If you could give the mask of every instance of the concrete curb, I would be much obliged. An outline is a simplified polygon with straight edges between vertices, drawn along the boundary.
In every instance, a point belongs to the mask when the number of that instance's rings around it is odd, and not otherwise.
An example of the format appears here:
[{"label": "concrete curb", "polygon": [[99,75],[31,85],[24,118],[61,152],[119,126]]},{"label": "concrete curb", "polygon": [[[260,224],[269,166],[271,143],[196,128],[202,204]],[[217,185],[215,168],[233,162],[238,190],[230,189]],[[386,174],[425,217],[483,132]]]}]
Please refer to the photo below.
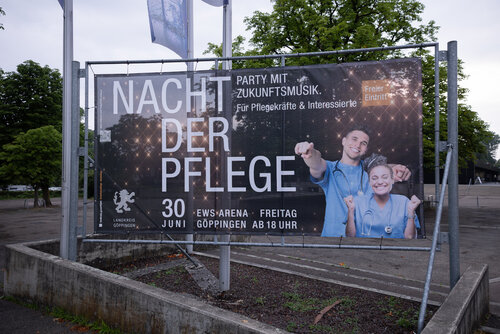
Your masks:
[{"label": "concrete curb", "polygon": [[471,333],[473,329],[478,328],[481,321],[488,312],[489,302],[489,293],[488,266],[484,264],[478,264],[468,267],[436,313],[428,323],[421,334],[442,333]]},{"label": "concrete curb", "polygon": [[100,270],[80,263],[64,260],[59,257],[33,249],[27,244],[6,245],[6,266],[4,290],[5,295],[30,299],[41,303],[60,307],[74,314],[84,316],[93,320],[102,320],[111,326],[124,329],[129,332],[146,333],[286,333],[286,332],[243,316],[211,306],[203,301],[192,297],[155,288],[128,278]]}]

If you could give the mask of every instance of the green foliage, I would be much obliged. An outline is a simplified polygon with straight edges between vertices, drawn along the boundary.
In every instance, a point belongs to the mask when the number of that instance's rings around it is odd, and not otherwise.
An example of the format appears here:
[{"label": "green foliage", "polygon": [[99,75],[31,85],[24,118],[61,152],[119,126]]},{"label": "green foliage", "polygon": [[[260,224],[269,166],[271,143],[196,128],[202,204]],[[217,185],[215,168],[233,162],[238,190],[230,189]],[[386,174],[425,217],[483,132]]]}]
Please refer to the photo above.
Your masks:
[{"label": "green foliage", "polygon": [[284,306],[294,311],[299,312],[304,312],[314,310],[320,310],[329,305],[333,304],[338,298],[323,299],[313,298],[305,298],[297,293],[293,292],[284,292],[281,294],[289,300],[284,304]]},{"label": "green foliage", "polygon": [[484,143],[485,149],[486,147],[486,152],[482,153],[478,153],[477,156],[478,161],[488,166],[494,166],[499,163],[500,163],[500,160],[497,161],[495,158],[495,154],[500,143],[500,136],[497,134],[493,134],[490,140],[488,137]]},{"label": "green foliage", "polygon": [[327,326],[319,324],[312,324],[308,326],[309,330],[310,330],[314,332],[319,332],[334,333],[333,329],[329,326]]},{"label": "green foliage", "polygon": [[[62,79],[58,70],[52,69],[47,66],[42,67],[38,63],[28,60],[18,66],[15,72],[5,72],[0,69],[0,152],[3,152],[4,145],[11,144],[18,135],[32,129],[50,125],[62,133]],[[93,170],[89,169],[89,196],[93,196]],[[93,158],[93,132],[89,130],[89,156]],[[13,176],[6,175],[5,179],[0,176],[0,184],[5,185],[12,182]],[[80,146],[84,147],[84,124],[80,123]],[[55,172],[59,173],[53,185],[60,184],[60,168],[46,172],[51,175]],[[81,158],[79,169],[80,173],[79,184],[83,184],[83,162]],[[80,113],[83,118],[83,112],[81,108]]]},{"label": "green foliage", "polygon": [[42,67],[37,63],[29,60],[17,66],[17,72],[4,72],[0,70],[0,149],[4,145],[12,142],[19,133],[47,125],[53,125],[60,133],[62,129],[62,79],[58,70],[48,68],[48,66]]},{"label": "green foliage", "polygon": [[96,331],[101,334],[120,334],[122,333],[119,329],[114,329],[109,326],[103,321],[101,320],[94,322],[88,320],[84,317],[71,314],[61,308],[55,307],[50,309],[49,314],[53,317],[65,320],[83,327],[86,329]]},{"label": "green foliage", "polygon": [[[463,168],[467,167],[467,162],[472,161],[476,161],[476,156],[478,155],[488,160],[492,160],[499,142],[494,139],[499,137],[489,129],[489,125],[481,119],[477,113],[466,102],[468,89],[458,86],[458,116],[459,166]],[[435,108],[434,61],[434,57],[427,55],[422,58],[423,104],[423,135],[424,157],[424,167],[429,168],[434,168],[434,160]],[[440,121],[440,141],[447,141],[447,72],[446,63],[440,63],[439,75],[440,111],[439,117]],[[459,60],[458,75],[459,83],[464,81],[467,77],[464,73],[463,64]],[[446,153],[440,154],[440,164],[444,165]]]},{"label": "green foliage", "polygon": [[[5,10],[4,12],[1,6],[0,8],[0,15],[5,15]],[[2,23],[0,23],[0,30],[4,30],[4,28]]]},{"label": "green foliage", "polygon": [[4,145],[0,157],[2,164],[0,167],[0,178],[7,180],[10,184],[27,184],[32,185],[35,190],[35,200],[37,200],[37,189],[42,188],[48,195],[48,187],[53,184],[61,176],[62,134],[50,125],[27,131],[16,136],[12,143]]},{"label": "green foliage", "polygon": [[437,28],[432,21],[424,25],[416,25],[420,20],[424,7],[420,2],[413,0],[390,0],[386,1],[370,0],[360,0],[356,1],[342,0],[278,0],[274,2],[273,12],[268,14],[256,11],[252,17],[244,19],[248,28],[254,32],[250,42],[263,54],[297,53],[371,47],[384,45],[388,46],[400,43],[417,43],[433,39]]},{"label": "green foliage", "polygon": [[386,317],[396,322],[395,323],[399,326],[407,330],[411,330],[416,328],[418,323],[419,311],[416,309],[407,309],[403,308],[401,304],[401,300],[392,296],[388,296],[390,297],[386,297],[385,302],[382,300],[379,304],[383,312],[386,313]]},{"label": "green foliage", "polygon": [[399,326],[405,329],[411,330],[416,328],[418,324],[418,314],[419,313],[415,312],[411,315],[407,313],[402,314],[402,318],[401,316],[396,322]]},{"label": "green foliage", "polygon": [[[438,28],[433,21],[423,24],[419,24],[424,7],[421,3],[415,0],[389,0],[385,1],[371,0],[275,0],[272,13],[264,13],[256,10],[251,17],[245,18],[247,29],[253,31],[250,40],[251,49],[243,53],[242,44],[244,40],[241,36],[236,37],[233,46],[235,56],[297,53],[353,49],[423,42],[434,40]],[[367,53],[347,55],[324,56],[320,58],[310,57],[287,58],[287,65],[304,65],[309,64],[381,59],[386,58],[388,52]],[[279,59],[271,60],[267,59],[247,62],[243,64],[233,63],[233,68],[246,67],[265,67],[278,64]],[[210,44],[207,53],[211,52],[220,56],[221,47]],[[394,50],[391,54],[401,54]]]},{"label": "green foliage", "polygon": [[[18,136],[31,130],[47,126],[51,126],[60,133],[62,129],[62,79],[58,70],[52,69],[47,66],[42,67],[36,62],[29,60],[17,66],[17,72],[5,72],[0,69],[0,155],[6,159],[6,149],[13,151],[19,148],[20,142],[14,143]],[[48,186],[57,184],[61,175],[60,163],[55,165],[45,162],[38,168],[30,167],[30,173],[23,174],[26,170],[25,165],[22,171],[8,167],[2,168],[3,172],[0,173],[0,183],[4,185],[14,182],[20,184],[31,184],[42,188],[46,205],[51,206]],[[38,148],[30,147],[30,154],[44,155],[48,158],[50,154],[44,153],[40,150],[44,144],[41,140]],[[10,164],[19,164],[21,151],[16,151],[16,156],[12,158]],[[57,152],[52,152],[51,161],[61,160]],[[54,138],[48,138],[48,143],[52,142]],[[44,171],[40,170],[47,167],[51,169]],[[35,200],[38,194],[35,187]],[[59,135],[59,143],[57,147],[61,146]],[[22,145],[28,145],[24,141]],[[50,147],[45,149],[50,151]],[[20,182],[21,179],[26,181]],[[57,173],[57,177],[53,177]]]},{"label": "green foliage", "polygon": [[173,268],[172,268],[162,271],[157,274],[157,278],[160,278],[161,276],[165,276],[178,274],[182,274],[187,272],[185,268],[182,266],[178,266]]},{"label": "green foliage", "polygon": [[2,296],[0,299],[3,299],[33,310],[40,311],[43,313],[52,317],[61,319],[84,327],[88,329],[96,332],[102,334],[121,334],[122,331],[112,328],[103,321],[102,320],[96,321],[91,321],[82,316],[74,315],[61,308],[57,307],[51,307],[40,304],[35,302],[27,301],[9,296]]},{"label": "green foliage", "polygon": [[295,322],[291,321],[287,324],[286,330],[289,332],[293,332],[298,329],[298,325]]},{"label": "green foliage", "polygon": [[[232,56],[234,57],[246,55],[245,54],[243,50],[243,44],[245,40],[245,38],[240,35],[237,35],[233,41],[232,46]],[[207,50],[204,51],[203,54],[213,54],[218,57],[222,57],[223,55],[222,44],[218,45],[209,42]]]},{"label": "green foliage", "polygon": [[260,297],[256,297],[255,302],[256,304],[263,305],[265,304],[265,297],[259,296]]},{"label": "green foliage", "polygon": [[[255,50],[251,50],[245,51],[243,45],[245,41],[244,37],[238,34],[233,41],[232,46],[232,57],[250,56],[254,56],[260,54]],[[273,65],[273,60],[232,60],[232,68],[236,69],[239,68],[252,68],[267,67]],[[209,42],[207,50],[204,51],[203,54],[212,54],[218,57],[222,57],[223,54],[222,49],[222,44],[218,45]],[[219,69],[222,69],[222,64],[219,64]]]}]

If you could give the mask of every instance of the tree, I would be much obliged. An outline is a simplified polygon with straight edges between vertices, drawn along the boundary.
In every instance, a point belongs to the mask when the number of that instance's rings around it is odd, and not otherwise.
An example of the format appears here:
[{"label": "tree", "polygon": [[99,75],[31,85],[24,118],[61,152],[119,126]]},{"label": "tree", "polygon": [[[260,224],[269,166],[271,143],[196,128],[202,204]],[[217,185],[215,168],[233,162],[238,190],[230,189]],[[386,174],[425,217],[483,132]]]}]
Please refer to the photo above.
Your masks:
[{"label": "tree", "polygon": [[496,166],[498,161],[495,159],[495,155],[499,144],[500,144],[500,136],[496,134],[492,134],[491,139],[487,138],[485,142],[483,143],[485,147],[485,152],[477,154],[477,160],[483,164],[488,166],[495,167]]},{"label": "tree", "polygon": [[[5,10],[4,12],[1,6],[0,8],[0,15],[5,15]],[[0,23],[0,30],[4,30],[4,28],[2,23]]]},{"label": "tree", "polygon": [[53,125],[57,130],[61,131],[62,127],[62,79],[58,70],[49,68],[48,66],[41,67],[38,63],[29,60],[17,66],[17,72],[4,72],[0,69],[0,147],[13,141],[14,137],[23,132],[46,125]]},{"label": "tree", "polygon": [[[435,35],[438,29],[433,20],[423,24],[419,24],[425,6],[416,0],[274,0],[273,12],[269,13],[256,12],[250,17],[245,18],[247,29],[252,31],[249,51],[244,51],[242,45],[244,41],[241,36],[237,37],[233,45],[234,55],[282,54],[352,49],[397,45],[435,41]],[[467,161],[474,161],[476,152],[485,152],[485,143],[492,139],[493,134],[470,106],[465,103],[467,92],[465,88],[459,87],[459,165],[465,167]],[[423,127],[424,167],[433,168],[434,162],[434,58],[425,50],[418,50],[412,55],[422,57],[423,75]],[[315,57],[296,57],[287,59],[287,65],[302,65],[322,63],[340,63],[349,61],[377,60],[404,56],[402,51],[375,52]],[[446,66],[441,62],[440,73],[440,132],[441,140],[447,140],[446,126],[447,122],[446,107]],[[263,67],[275,65],[278,60],[255,60],[250,62],[233,62],[233,68],[250,67]],[[207,52],[221,56],[221,47],[210,43]],[[466,76],[460,63],[459,72],[459,81],[465,80]],[[443,164],[445,155],[440,157]]]},{"label": "tree", "polygon": [[[276,64],[276,59],[248,59],[244,60],[232,60],[232,69],[249,68],[259,68],[270,67]],[[232,44],[232,57],[246,56],[250,56],[259,55],[260,51],[256,49],[253,49],[245,51],[244,46],[245,38],[240,35],[235,37]],[[213,43],[209,43],[207,50],[204,51],[203,54],[209,54],[211,53],[218,57],[222,57],[223,53],[222,44],[217,45]],[[222,64],[223,63],[219,64],[219,69],[222,69]]]},{"label": "tree", "polygon": [[[425,41],[434,40],[438,28],[433,20],[424,25],[417,25],[421,20],[420,16],[425,6],[416,0],[389,0],[385,1],[375,0],[273,0],[274,4],[272,13],[254,12],[253,16],[245,18],[247,29],[252,31],[250,42],[251,48],[244,52],[242,47],[243,37],[237,36],[234,43],[238,46],[233,55],[258,55],[315,52],[397,45],[405,43],[420,43]],[[357,54],[314,57],[287,58],[287,65],[304,65],[309,64],[381,59],[386,58],[388,54],[401,54],[396,51],[386,51],[367,54]],[[261,67],[273,65],[273,60],[255,60],[241,64],[241,67]],[[209,43],[208,51],[221,56],[221,48]],[[239,68],[239,63],[233,64],[233,68]]]},{"label": "tree", "polygon": [[[420,15],[424,8],[423,4],[415,0],[390,0],[384,1],[374,0],[276,0],[273,8],[273,12],[268,14],[256,11],[252,17],[244,19],[248,29],[253,30],[253,35],[250,41],[262,54],[296,53],[372,47],[381,46],[389,46],[401,43],[419,43],[433,38],[437,28],[432,21],[424,25],[415,26],[421,19]],[[355,58],[364,58],[362,54]]]},{"label": "tree", "polygon": [[[48,66],[41,67],[38,63],[29,60],[17,66],[17,72],[5,72],[0,69],[0,152],[2,152],[3,146],[13,142],[14,138],[22,132],[26,133],[28,130],[48,125],[53,125],[60,133],[62,129],[62,79],[58,70],[49,68]],[[0,178],[0,184],[8,184],[5,179]]]},{"label": "tree", "polygon": [[46,206],[51,206],[49,191],[49,186],[54,185],[55,181],[61,176],[62,152],[62,134],[52,126],[50,125],[27,131],[28,132],[17,135],[12,143],[3,146],[3,150],[0,154],[0,160],[2,164],[0,168],[0,176],[11,183],[26,184],[32,185],[34,189],[34,206],[38,208],[38,189],[41,189]]},{"label": "tree", "polygon": [[[497,135],[489,130],[489,125],[481,119],[477,113],[465,102],[467,98],[468,89],[458,85],[458,138],[459,166],[463,168],[467,168],[467,162],[472,162],[476,161],[478,157],[483,157],[493,154],[497,146],[487,146],[496,144],[494,140]],[[424,156],[424,167],[429,168],[434,168],[434,149],[435,145],[434,132],[435,121],[434,110],[434,57],[429,55],[425,55],[422,60],[423,100],[423,134]],[[447,141],[447,70],[446,63],[440,63],[440,78],[439,82],[440,100],[440,141]],[[458,82],[464,81],[467,77],[464,73],[462,62],[459,60],[458,73]],[[444,166],[446,154],[444,153],[440,155],[440,164]]]}]

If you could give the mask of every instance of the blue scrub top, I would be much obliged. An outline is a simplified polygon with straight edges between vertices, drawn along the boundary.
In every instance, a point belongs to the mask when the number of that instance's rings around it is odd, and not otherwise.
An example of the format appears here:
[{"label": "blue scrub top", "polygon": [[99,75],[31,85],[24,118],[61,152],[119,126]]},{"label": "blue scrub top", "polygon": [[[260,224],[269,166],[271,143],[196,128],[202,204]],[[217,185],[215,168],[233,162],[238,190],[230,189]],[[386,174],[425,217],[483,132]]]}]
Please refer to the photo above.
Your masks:
[{"label": "blue scrub top", "polygon": [[[343,199],[350,195],[357,197],[359,190],[366,194],[372,194],[372,190],[369,185],[367,173],[362,169],[362,163],[357,166],[353,166],[344,164],[339,161],[326,161],[326,170],[323,179],[316,179],[311,176],[311,181],[321,187],[325,194],[326,205],[323,229],[321,236],[330,237],[334,237],[345,236],[345,226],[347,219],[347,207]],[[337,170],[334,168],[337,163]]]},{"label": "blue scrub top", "polygon": [[[406,227],[408,218],[407,215],[407,206],[409,199],[404,195],[391,194],[389,200],[382,209],[380,208],[373,197],[373,194],[359,196],[355,198],[355,215],[356,237],[372,237],[379,238],[383,236],[385,238],[404,238],[404,231]],[[421,228],[417,217],[415,217],[415,224],[416,228]],[[386,226],[390,226],[392,230],[391,234],[385,231]]]}]

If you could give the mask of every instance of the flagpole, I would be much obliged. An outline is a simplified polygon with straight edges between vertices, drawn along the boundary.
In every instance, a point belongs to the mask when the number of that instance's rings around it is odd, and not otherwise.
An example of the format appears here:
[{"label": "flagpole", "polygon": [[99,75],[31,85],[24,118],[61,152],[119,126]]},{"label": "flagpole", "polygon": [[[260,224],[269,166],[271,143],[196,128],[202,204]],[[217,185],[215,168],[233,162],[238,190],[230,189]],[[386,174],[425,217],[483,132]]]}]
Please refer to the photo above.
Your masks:
[{"label": "flagpole", "polygon": [[[188,33],[187,42],[187,58],[189,59],[194,58],[194,36],[193,25],[194,27],[193,18],[193,0],[186,0],[188,25],[187,29]],[[194,62],[187,62],[187,67],[188,75],[189,77],[194,69]],[[193,244],[186,244],[186,250],[188,254],[193,253]],[[186,241],[193,241],[193,234],[186,234]],[[192,193],[192,187],[190,187],[190,192],[189,196],[190,200],[189,203],[192,203],[193,194]],[[193,221],[192,212],[192,208],[188,208],[187,212],[191,217],[191,221]]]},{"label": "flagpole", "polygon": [[[231,0],[224,0],[223,15],[223,57],[232,57],[232,5]],[[230,246],[220,246],[219,284],[220,291],[228,291],[230,287]],[[223,61],[223,70],[231,70],[231,61]],[[230,242],[230,234],[221,235],[221,241]],[[230,93],[227,89],[224,94],[225,97],[230,96]],[[228,204],[231,203],[229,193],[227,200]],[[230,106],[230,103],[226,103],[225,106]],[[226,111],[226,113],[231,113],[231,111]]]},{"label": "flagpole", "polygon": [[[188,27],[188,38],[187,43],[188,41],[187,50],[187,58],[189,59],[194,58],[194,36],[193,25],[194,27],[193,20],[193,0],[186,0],[187,9]],[[194,66],[193,62],[188,62],[187,65],[187,70],[191,72],[194,68]]]},{"label": "flagpole", "polygon": [[71,163],[71,122],[72,100],[72,72],[73,50],[73,0],[65,0],[63,9],[64,13],[63,44],[63,132],[62,182],[61,205],[62,218],[61,227],[60,252],[60,256],[64,259],[69,259],[70,219],[70,185]]},{"label": "flagpole", "polygon": [[[232,55],[232,0],[224,0],[223,15],[223,57],[231,57]],[[232,62],[226,60],[224,69],[229,70],[232,68]]]}]

